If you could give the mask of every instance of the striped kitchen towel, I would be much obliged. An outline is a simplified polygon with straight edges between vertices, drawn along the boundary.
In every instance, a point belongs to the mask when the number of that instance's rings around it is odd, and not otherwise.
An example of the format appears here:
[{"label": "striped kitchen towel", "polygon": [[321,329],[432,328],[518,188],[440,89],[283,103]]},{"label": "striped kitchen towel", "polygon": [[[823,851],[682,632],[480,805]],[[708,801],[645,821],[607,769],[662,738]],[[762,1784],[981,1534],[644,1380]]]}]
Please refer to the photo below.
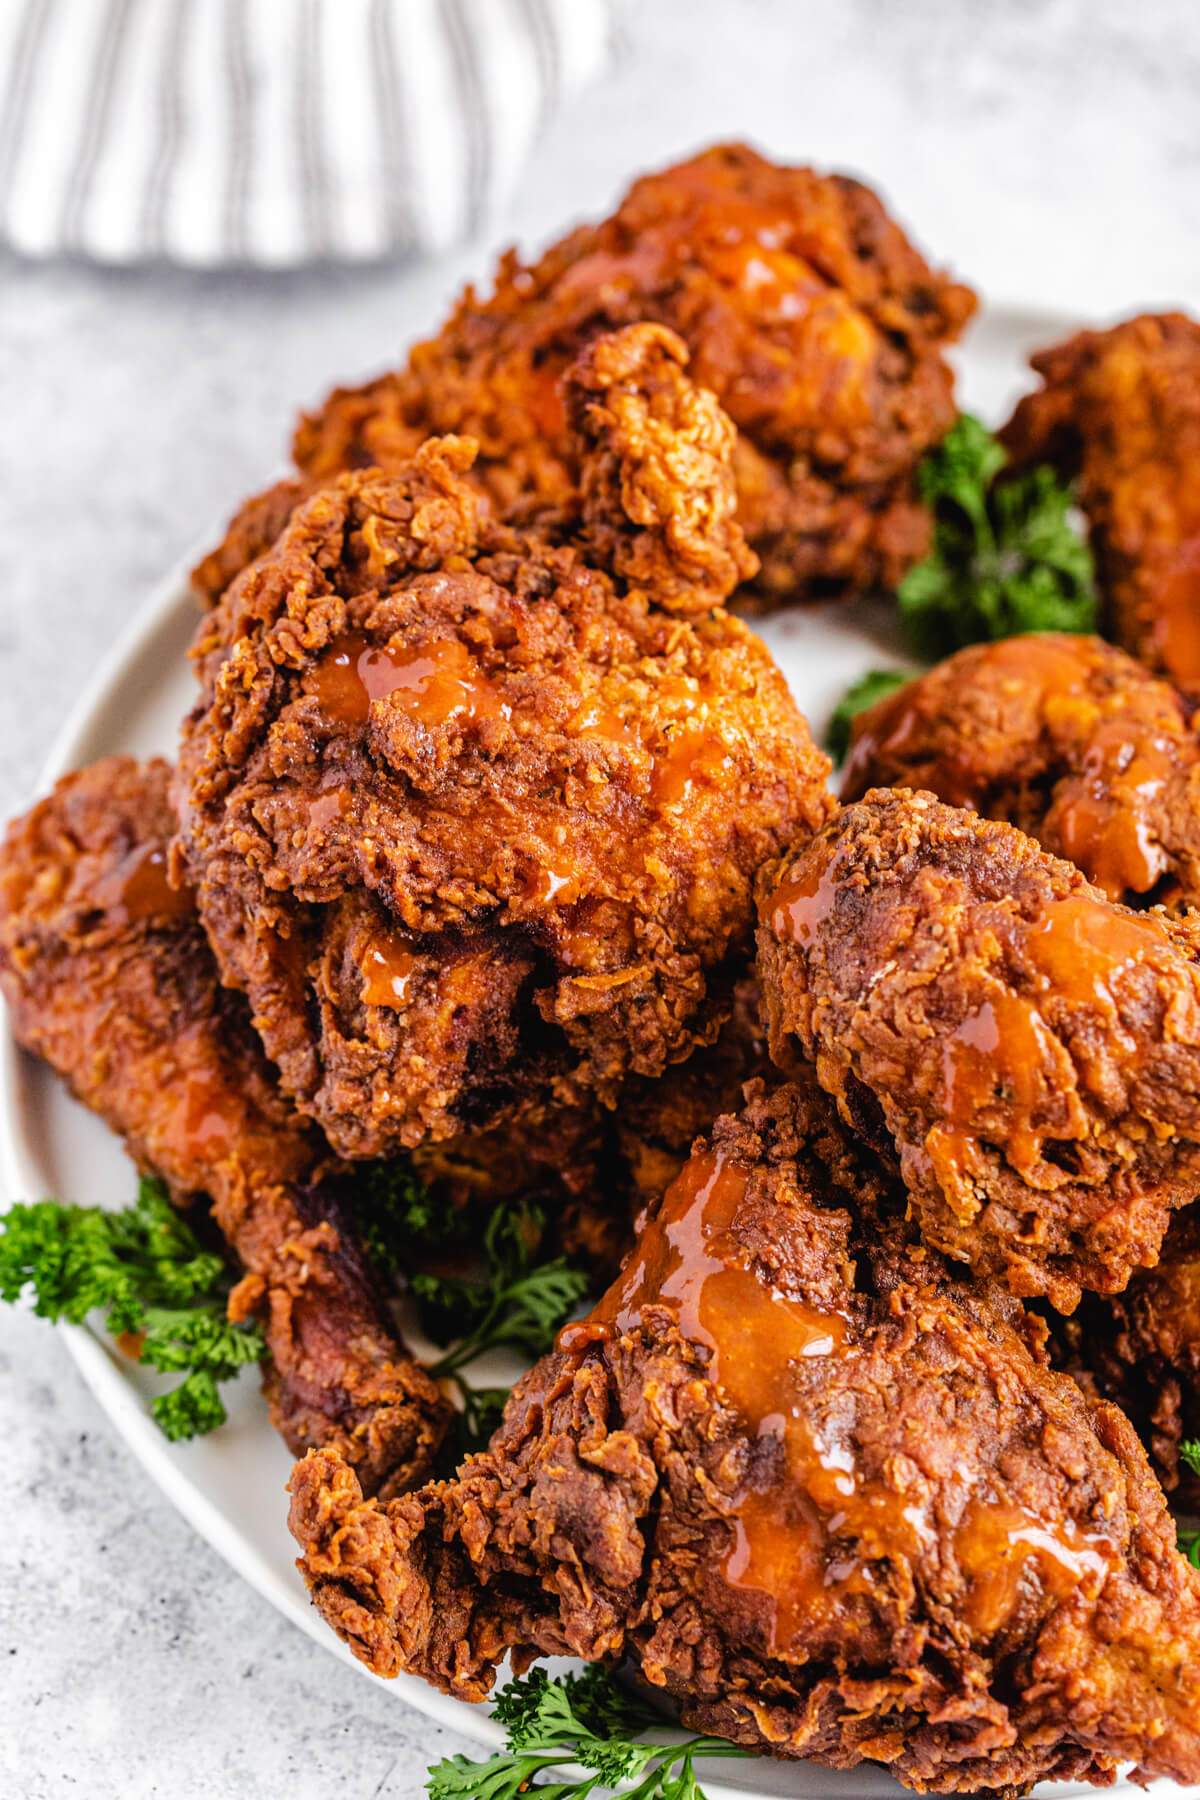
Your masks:
[{"label": "striped kitchen towel", "polygon": [[609,60],[608,0],[0,0],[0,239],[29,256],[73,254],[115,264],[160,258],[196,267],[236,264],[283,268],[320,260],[363,260],[443,249],[482,226],[509,194],[541,125]]}]

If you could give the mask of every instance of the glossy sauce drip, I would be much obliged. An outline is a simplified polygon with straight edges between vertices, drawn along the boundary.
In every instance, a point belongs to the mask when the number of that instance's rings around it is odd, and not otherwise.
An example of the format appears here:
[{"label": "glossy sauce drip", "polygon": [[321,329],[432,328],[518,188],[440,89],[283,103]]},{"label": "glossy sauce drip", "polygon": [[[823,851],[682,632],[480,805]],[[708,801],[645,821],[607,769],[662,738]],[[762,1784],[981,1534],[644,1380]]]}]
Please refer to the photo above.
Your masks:
[{"label": "glossy sauce drip", "polygon": [[529,898],[541,904],[547,905],[559,900],[564,904],[571,899],[579,884],[579,873],[575,866],[561,860],[555,861],[545,858],[541,864],[531,870],[527,879]]},{"label": "glossy sauce drip", "polygon": [[803,854],[785,879],[768,895],[761,913],[778,939],[803,945],[807,944],[833,910],[838,884],[832,870],[834,851],[829,839],[820,839]]},{"label": "glossy sauce drip", "polygon": [[337,819],[347,815],[351,802],[350,791],[344,788],[335,788],[321,793],[308,803],[307,813],[310,829],[325,830]]},{"label": "glossy sauce drip", "polygon": [[1015,1121],[1031,1121],[1046,1093],[1047,1073],[1053,1069],[1054,1046],[1040,1012],[1032,1002],[999,987],[993,996],[965,1018],[947,1037],[943,1051],[942,1121],[930,1132],[925,1145],[945,1188],[953,1187],[947,1176],[960,1180],[969,1173],[974,1139],[990,1106],[999,1105],[1005,1108],[1004,1130],[1012,1163],[1021,1169],[1033,1165],[1040,1153],[1041,1141],[1030,1125],[1024,1130]]},{"label": "glossy sauce drip", "polygon": [[1020,1506],[976,1502],[968,1508],[954,1535],[953,1550],[968,1590],[958,1606],[962,1620],[977,1637],[989,1639],[1004,1628],[1032,1584],[1039,1599],[1061,1600],[1078,1589],[1091,1599],[1099,1592],[1119,1557],[1113,1543],[1103,1535],[1083,1529],[1072,1520],[1057,1520],[1052,1529]]},{"label": "glossy sauce drip", "polygon": [[925,1146],[940,1176],[961,1176],[969,1170],[973,1137],[986,1127],[986,1112],[993,1103],[1004,1105],[1003,1134],[1009,1159],[1018,1170],[1027,1171],[1040,1157],[1047,1124],[1039,1115],[1056,1093],[1057,1050],[1041,1009],[1051,1001],[1083,1009],[1102,1026],[1103,1040],[1098,1047],[1090,1024],[1075,1055],[1136,1057],[1137,1038],[1125,1028],[1114,986],[1122,972],[1170,948],[1170,938],[1154,916],[1123,913],[1082,893],[1055,901],[1022,940],[1032,984],[1028,997],[1000,987],[947,1037],[943,1053],[942,1119],[929,1134]]},{"label": "glossy sauce drip", "polygon": [[419,959],[400,944],[387,937],[375,937],[369,944],[363,956],[361,965],[362,977],[361,1001],[367,1006],[398,1008],[405,1003],[412,977],[419,966]]},{"label": "glossy sauce drip", "polygon": [[1153,728],[1150,720],[1132,741],[1129,717],[1102,718],[1090,731],[1083,766],[1078,776],[1060,785],[1046,819],[1045,834],[1050,847],[1082,869],[1089,879],[1113,898],[1148,892],[1167,868],[1167,856],[1152,823],[1155,805],[1179,768],[1181,745]]},{"label": "glossy sauce drip", "polygon": [[655,758],[651,778],[651,794],[655,804],[662,806],[676,804],[688,797],[697,785],[716,787],[735,769],[735,763],[720,735],[705,726],[686,726],[670,740],[666,750]]},{"label": "glossy sauce drip", "polygon": [[168,880],[166,847],[162,844],[148,843],[136,847],[122,861],[114,872],[115,906],[123,922],[131,923],[154,919],[169,922],[186,919],[194,913],[194,903],[190,890],[174,888]]},{"label": "glossy sauce drip", "polygon": [[[732,1538],[721,1572],[731,1586],[765,1598],[771,1647],[782,1650],[802,1636],[807,1624],[836,1602],[831,1583],[855,1578],[860,1557],[885,1554],[887,1542],[915,1547],[925,1528],[917,1514],[881,1483],[861,1481],[848,1444],[824,1440],[811,1428],[797,1374],[798,1364],[847,1353],[847,1318],[768,1286],[738,1259],[745,1254],[730,1233],[745,1197],[746,1175],[720,1152],[694,1153],[644,1230],[629,1263],[587,1320],[559,1332],[559,1348],[577,1354],[602,1338],[637,1328],[643,1307],[656,1302],[675,1312],[682,1335],[709,1352],[708,1374],[760,1445],[762,1474],[735,1495]],[[841,1561],[829,1534],[845,1534],[847,1542]]]},{"label": "glossy sauce drip", "polygon": [[230,1112],[240,1112],[240,1102],[220,1081],[208,1075],[189,1072],[184,1075],[183,1105],[177,1111],[179,1152],[184,1161],[193,1165],[210,1165],[221,1160],[228,1154],[235,1137],[237,1123]]},{"label": "glossy sauce drip", "polygon": [[371,704],[386,700],[426,726],[437,726],[458,718],[467,721],[507,720],[512,711],[459,639],[432,640],[416,648],[371,646],[361,633],[350,633],[332,641],[310,673],[310,685],[327,717],[346,726],[360,726],[368,720]]},{"label": "glossy sauce drip", "polygon": [[1187,538],[1172,550],[1165,570],[1157,583],[1152,628],[1154,644],[1163,667],[1173,679],[1189,687],[1200,685],[1200,535]]},{"label": "glossy sauce drip", "polygon": [[637,731],[603,703],[598,696],[593,696],[578,711],[571,720],[570,727],[573,734],[585,738],[598,738],[622,747],[635,748],[640,746],[641,739]]}]

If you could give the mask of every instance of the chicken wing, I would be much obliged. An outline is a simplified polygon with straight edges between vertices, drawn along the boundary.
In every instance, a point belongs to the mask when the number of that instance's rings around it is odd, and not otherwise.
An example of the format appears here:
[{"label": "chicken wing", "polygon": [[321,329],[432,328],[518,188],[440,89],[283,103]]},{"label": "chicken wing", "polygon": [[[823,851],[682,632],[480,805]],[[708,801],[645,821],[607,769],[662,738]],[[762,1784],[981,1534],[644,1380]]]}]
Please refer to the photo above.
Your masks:
[{"label": "chicken wing", "polygon": [[1037,1330],[1002,1289],[951,1282],[938,1258],[905,1242],[904,1195],[842,1131],[829,1105],[806,1084],[766,1093],[760,1085],[740,1119],[723,1118],[669,1191],[611,1291],[516,1388],[489,1450],[467,1460],[454,1480],[381,1505],[362,1499],[355,1475],[334,1452],[314,1451],[293,1472],[291,1524],[315,1604],[361,1659],[384,1676],[406,1669],[463,1698],[484,1697],[506,1652],[518,1670],[543,1654],[634,1661],[643,1679],[675,1698],[685,1723],[768,1753],[847,1767],[876,1761],[920,1791],[1020,1794],[1040,1778],[1110,1779],[1119,1759],[1186,1781],[1200,1777],[1200,1577],[1175,1550],[1173,1526],[1134,1433],[1115,1407],[1087,1403],[1071,1380],[1043,1366]]},{"label": "chicken wing", "polygon": [[1018,1295],[1046,1295],[1061,1312],[1076,1306],[1082,1288],[1119,1292],[1135,1268],[1154,1264],[1172,1211],[1200,1194],[1200,925],[1111,904],[1077,872],[1015,829],[904,790],[875,790],[761,879],[759,954],[773,1060],[786,1069],[808,1058],[849,1125],[885,1154],[896,1157],[923,1233],[939,1250],[982,1273],[1004,1276]]},{"label": "chicken wing", "polygon": [[181,1205],[207,1195],[215,1222],[245,1273],[230,1302],[235,1317],[259,1316],[271,1355],[264,1379],[274,1422],[295,1454],[314,1444],[334,1444],[368,1491],[392,1492],[425,1478],[450,1413],[435,1384],[399,1345],[338,1202],[337,1168],[322,1138],[282,1100],[241,997],[221,987],[189,892],[169,885],[164,866],[175,821],[167,800],[168,765],[114,757],[62,780],[50,796],[11,826],[0,854],[0,980],[18,1040],[64,1075],[76,1096],[121,1136],[138,1167],[162,1176]]}]

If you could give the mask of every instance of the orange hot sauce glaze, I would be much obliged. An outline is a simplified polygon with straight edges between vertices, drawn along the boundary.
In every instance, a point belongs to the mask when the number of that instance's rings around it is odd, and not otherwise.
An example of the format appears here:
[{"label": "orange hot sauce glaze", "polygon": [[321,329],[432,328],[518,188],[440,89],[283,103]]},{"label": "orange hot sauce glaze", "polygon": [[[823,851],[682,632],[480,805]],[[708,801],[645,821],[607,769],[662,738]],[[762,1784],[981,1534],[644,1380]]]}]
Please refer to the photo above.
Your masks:
[{"label": "orange hot sauce glaze", "polygon": [[394,940],[384,936],[371,939],[363,956],[361,966],[363,981],[361,997],[363,1003],[370,1006],[399,1008],[405,1001],[409,985],[420,960]]},{"label": "orange hot sauce glaze", "polygon": [[[675,1312],[682,1336],[709,1351],[708,1374],[757,1440],[775,1440],[779,1454],[760,1459],[765,1472],[733,1495],[732,1536],[721,1566],[722,1579],[733,1589],[765,1598],[769,1652],[782,1655],[830,1619],[847,1594],[871,1590],[871,1564],[897,1557],[915,1558],[930,1549],[937,1533],[926,1502],[909,1498],[859,1467],[850,1433],[823,1433],[808,1415],[796,1367],[807,1359],[853,1356],[852,1326],[841,1312],[820,1308],[764,1284],[738,1258],[745,1254],[732,1231],[746,1192],[747,1175],[719,1151],[696,1152],[670,1188],[618,1279],[586,1320],[562,1328],[558,1348],[571,1355],[638,1327],[643,1306],[660,1303]],[[1067,1522],[1052,1529],[1024,1510],[979,1502],[967,1508],[953,1537],[953,1549],[968,1587],[968,1623],[983,1636],[995,1631],[1019,1600],[1030,1564],[1049,1595],[1063,1595],[1082,1580],[1101,1581],[1115,1554],[1107,1541]]]},{"label": "orange hot sauce glaze", "polygon": [[142,844],[130,852],[115,869],[116,904],[127,923],[158,919],[168,922],[178,921],[192,916],[194,903],[190,891],[173,887],[166,876],[166,848],[159,844]]},{"label": "orange hot sauce glaze", "polygon": [[981,1500],[969,1504],[954,1534],[953,1546],[958,1567],[967,1584],[966,1595],[959,1604],[960,1617],[970,1630],[981,1638],[991,1637],[1005,1625],[1021,1598],[1031,1572],[1036,1574],[1042,1593],[1058,1601],[1080,1588],[1094,1595],[1103,1585],[1118,1556],[1114,1544],[1101,1534],[1088,1531],[1069,1518],[1058,1522],[1052,1532],[1024,1507]]},{"label": "orange hot sauce glaze", "polygon": [[843,1515],[854,1502],[854,1477],[842,1451],[819,1444],[799,1410],[794,1370],[799,1361],[843,1352],[847,1335],[846,1318],[766,1286],[743,1263],[731,1230],[745,1194],[747,1176],[720,1151],[695,1153],[671,1187],[624,1270],[587,1320],[563,1328],[558,1347],[577,1354],[590,1344],[637,1328],[644,1304],[664,1304],[677,1314],[680,1333],[709,1352],[708,1374],[756,1437],[776,1439],[781,1453],[768,1485],[748,1486],[734,1497],[733,1536],[721,1570],[730,1586],[767,1596],[772,1645],[784,1649],[825,1602],[826,1550],[821,1511]]},{"label": "orange hot sauce glaze", "polygon": [[[1046,816],[1045,841],[1112,897],[1147,893],[1167,868],[1166,856],[1146,812],[1178,769],[1180,745],[1171,732],[1169,709],[1156,718],[1157,704],[1148,693],[1141,696],[1147,706],[1131,742],[1131,715],[1121,706],[1109,717],[1089,685],[1097,667],[1086,650],[1035,636],[1007,639],[989,648],[984,662],[988,682],[1001,690],[1006,679],[1023,692],[1028,719],[1042,715],[1051,728],[1066,716],[1073,720],[1073,731],[1087,746],[1080,770],[1060,780]],[[894,762],[907,760],[912,744],[926,741],[937,722],[943,690],[915,681],[857,716],[843,791],[860,792],[865,772],[879,763],[885,778]],[[936,770],[927,772],[941,799],[965,807],[980,802],[987,777],[982,767],[953,759],[954,735],[941,743]],[[1195,679],[1200,680],[1200,585],[1195,596],[1197,655]]]},{"label": "orange hot sauce glaze", "polygon": [[362,633],[348,633],[332,641],[309,675],[310,686],[327,718],[349,727],[366,724],[372,703],[387,700],[426,726],[437,726],[455,719],[470,721],[508,720],[512,711],[459,639],[434,639],[416,647],[372,646]]},{"label": "orange hot sauce glaze", "polygon": [[[946,1035],[942,1053],[941,1116],[925,1143],[944,1189],[969,1171],[974,1135],[979,1131],[981,1114],[1001,1096],[1006,1109],[1005,1138],[1013,1165],[1022,1170],[1038,1160],[1045,1131],[1034,1121],[1053,1084],[1056,1067],[1053,1037],[1041,1010],[1050,1001],[1086,1009],[1104,1022],[1103,1054],[1136,1057],[1137,1040],[1124,1029],[1112,984],[1121,971],[1171,947],[1169,935],[1153,914],[1132,914],[1080,892],[1051,902],[1038,922],[1023,932],[1017,953],[1027,968],[1028,993],[1015,993],[998,979],[987,998]],[[799,868],[767,895],[763,911],[778,937],[806,945],[831,912],[838,885],[831,872],[832,846],[820,839]]]}]

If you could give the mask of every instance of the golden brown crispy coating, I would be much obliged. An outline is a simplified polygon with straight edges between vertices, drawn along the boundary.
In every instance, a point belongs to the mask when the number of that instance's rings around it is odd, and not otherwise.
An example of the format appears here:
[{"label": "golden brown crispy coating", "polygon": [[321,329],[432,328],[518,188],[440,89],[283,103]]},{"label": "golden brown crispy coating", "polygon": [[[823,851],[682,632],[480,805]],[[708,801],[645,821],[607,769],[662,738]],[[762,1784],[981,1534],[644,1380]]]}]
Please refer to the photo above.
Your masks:
[{"label": "golden brown crispy coating", "polygon": [[595,1311],[517,1386],[489,1450],[466,1461],[455,1479],[384,1505],[362,1501],[354,1475],[330,1452],[313,1453],[293,1472],[291,1524],[315,1603],[361,1658],[382,1675],[407,1669],[464,1698],[481,1699],[507,1651],[519,1670],[540,1654],[635,1661],[643,1677],[677,1699],[685,1723],[759,1750],[847,1767],[877,1761],[920,1791],[1018,1794],[1043,1777],[1110,1779],[1118,1759],[1187,1781],[1200,1775],[1200,1576],[1176,1553],[1174,1528],[1132,1430],[1114,1407],[1087,1404],[1072,1381],[1044,1367],[1021,1307],[999,1289],[950,1282],[936,1257],[906,1248],[894,1219],[905,1203],[809,1089],[784,1088],[720,1122],[664,1199],[630,1264]]},{"label": "golden brown crispy coating", "polygon": [[1126,649],[1188,690],[1200,690],[1200,324],[1179,313],[1140,316],[1103,331],[1084,331],[1031,359],[1044,385],[1021,401],[1000,437],[1017,464],[1052,463],[1064,476],[1080,478],[1079,498],[1087,515],[1107,611],[1107,631]]},{"label": "golden brown crispy coating", "polygon": [[64,1075],[76,1097],[121,1136],[138,1166],[161,1175],[180,1204],[207,1194],[215,1221],[245,1273],[230,1302],[233,1316],[261,1318],[271,1358],[264,1380],[274,1422],[295,1454],[314,1444],[335,1444],[368,1490],[395,1491],[426,1476],[449,1414],[436,1386],[399,1346],[334,1198],[336,1172],[323,1139],[282,1100],[241,998],[221,987],[189,893],[168,886],[164,865],[175,822],[167,801],[168,765],[114,757],[62,780],[50,796],[10,826],[0,857],[0,979],[18,1040]]},{"label": "golden brown crispy coating", "polygon": [[843,811],[822,833],[760,880],[759,972],[768,1012],[771,1055],[782,1068],[808,1057],[849,1125],[897,1160],[927,1241],[980,1273],[1001,1275],[1021,1295],[1046,1295],[1061,1312],[1073,1309],[1083,1287],[1110,1294],[1123,1288],[1135,1268],[1154,1264],[1172,1210],[1200,1193],[1200,927],[1162,914],[1134,913],[1109,902],[1070,865],[1048,855],[1021,832],[905,790],[877,790]]},{"label": "golden brown crispy coating", "polygon": [[1113,900],[1195,904],[1200,898],[1200,745],[1190,712],[1172,686],[1150,674],[1124,652],[1096,637],[1047,633],[967,647],[857,717],[841,794],[852,802],[873,787],[898,786],[931,791],[950,805],[973,807],[988,818],[1007,820],[1077,867]]},{"label": "golden brown crispy coating", "polygon": [[[466,433],[481,443],[476,477],[502,516],[519,519],[562,506],[576,484],[575,456],[558,381],[578,352],[599,334],[646,318],[678,331],[692,352],[694,379],[716,396],[739,430],[735,456],[740,523],[763,564],[755,587],[761,604],[893,585],[928,546],[928,519],[913,490],[914,465],[954,422],[953,377],[943,355],[974,309],[973,295],[930,268],[869,190],[853,180],[773,165],[744,146],[728,144],[636,182],[611,219],[572,231],[531,267],[506,254],[488,300],[468,288],[442,332],[414,349],[405,368],[356,389],[339,390],[297,430],[293,456],[305,478],[321,480],[355,467],[397,468],[430,433]],[[247,523],[239,521],[223,563],[246,551]]]},{"label": "golden brown crispy coating", "polygon": [[715,1041],[670,1067],[658,1080],[632,1078],[623,1085],[614,1116],[619,1157],[618,1175],[639,1211],[657,1202],[689,1158],[695,1139],[709,1132],[717,1116],[739,1109],[745,1083],[770,1072],[759,986],[754,973],[746,971],[734,983],[730,1013]]},{"label": "golden brown crispy coating", "polygon": [[[625,546],[664,588],[633,588],[596,565],[598,550],[497,527],[463,478],[472,450],[459,439],[429,440],[402,475],[349,475],[302,506],[272,552],[238,578],[197,638],[203,699],[185,728],[181,764],[181,843],[224,979],[247,990],[257,1027],[296,1104],[317,1118],[341,1155],[362,1156],[516,1122],[538,1130],[552,1108],[612,1101],[627,1074],[652,1076],[715,1036],[728,1003],[729,975],[751,944],[753,874],[762,861],[828,815],[827,767],[760,640],[719,610],[688,621],[658,607],[703,558],[659,462],[651,493],[628,433],[632,519],[604,535],[614,564]],[[621,334],[617,347],[654,349],[656,369],[675,365],[657,327]],[[718,506],[708,510],[715,545],[727,544],[727,519]],[[600,432],[596,451],[608,465],[613,437]],[[598,500],[586,530],[597,543]]]}]

